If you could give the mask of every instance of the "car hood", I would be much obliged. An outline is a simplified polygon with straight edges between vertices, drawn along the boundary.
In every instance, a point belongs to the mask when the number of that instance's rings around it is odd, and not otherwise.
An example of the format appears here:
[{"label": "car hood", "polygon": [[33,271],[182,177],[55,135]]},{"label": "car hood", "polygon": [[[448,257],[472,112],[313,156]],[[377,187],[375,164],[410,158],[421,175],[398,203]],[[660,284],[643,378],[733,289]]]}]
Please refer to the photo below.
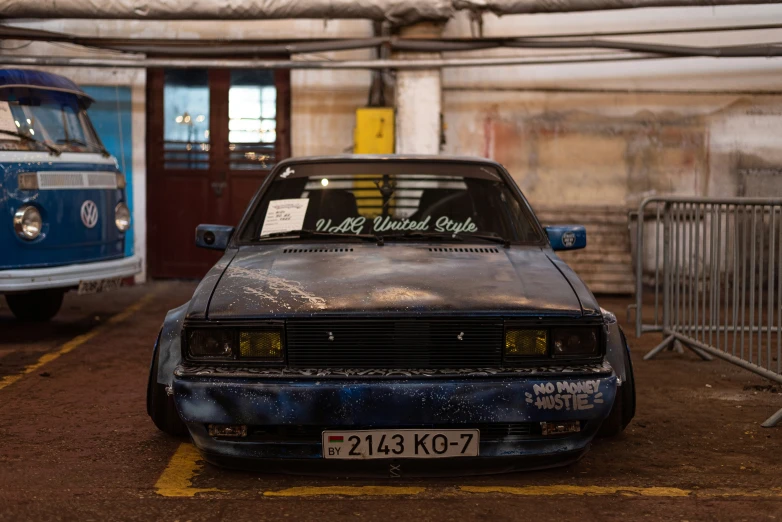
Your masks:
[{"label": "car hood", "polygon": [[210,320],[333,314],[393,314],[416,315],[422,313],[501,313],[510,315],[561,316],[577,317],[595,314],[597,304],[578,278],[552,252],[536,247],[513,247],[509,249],[482,245],[449,247],[395,243],[378,246],[371,244],[331,244],[326,245],[300,244],[269,244],[240,248],[217,282],[199,291],[212,291],[207,309],[193,314]]}]

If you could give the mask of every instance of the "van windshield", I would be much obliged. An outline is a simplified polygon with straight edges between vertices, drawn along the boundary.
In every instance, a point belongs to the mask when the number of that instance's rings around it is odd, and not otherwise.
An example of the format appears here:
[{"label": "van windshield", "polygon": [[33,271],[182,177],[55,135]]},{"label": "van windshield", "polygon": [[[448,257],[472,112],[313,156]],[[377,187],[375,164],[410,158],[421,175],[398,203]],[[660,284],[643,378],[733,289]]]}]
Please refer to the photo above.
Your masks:
[{"label": "van windshield", "polygon": [[105,150],[90,123],[84,107],[77,96],[69,93],[18,88],[0,89],[0,150],[49,150],[53,147],[62,152],[104,152]]},{"label": "van windshield", "polygon": [[468,238],[499,239],[520,243],[539,243],[541,235],[528,206],[492,167],[465,163],[390,161],[384,164],[355,162],[336,164],[317,163],[294,165],[277,175],[252,213],[242,233],[242,241],[252,242],[278,239],[292,231],[303,237],[321,238],[369,235],[368,239],[379,235],[388,240],[423,240],[462,241]]}]

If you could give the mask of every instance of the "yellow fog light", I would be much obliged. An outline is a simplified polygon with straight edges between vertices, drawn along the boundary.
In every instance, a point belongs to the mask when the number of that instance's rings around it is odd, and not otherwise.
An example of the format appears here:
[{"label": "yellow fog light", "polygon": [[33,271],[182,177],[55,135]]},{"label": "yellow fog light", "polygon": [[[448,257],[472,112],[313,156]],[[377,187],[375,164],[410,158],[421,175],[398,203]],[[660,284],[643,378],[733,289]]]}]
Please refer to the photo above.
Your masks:
[{"label": "yellow fog light", "polygon": [[507,356],[546,356],[548,351],[547,334],[547,330],[521,329],[507,329],[505,335],[505,347],[504,354]]},{"label": "yellow fog light", "polygon": [[558,422],[540,422],[542,435],[556,435],[570,433],[576,433],[581,431],[581,421],[562,421]]},{"label": "yellow fog light", "polygon": [[208,427],[208,434],[212,437],[229,437],[238,438],[247,436],[247,425],[231,425],[209,424]]},{"label": "yellow fog light", "polygon": [[280,331],[242,331],[240,334],[240,340],[239,345],[241,358],[260,360],[271,362],[279,362],[283,361],[283,354],[281,336]]}]

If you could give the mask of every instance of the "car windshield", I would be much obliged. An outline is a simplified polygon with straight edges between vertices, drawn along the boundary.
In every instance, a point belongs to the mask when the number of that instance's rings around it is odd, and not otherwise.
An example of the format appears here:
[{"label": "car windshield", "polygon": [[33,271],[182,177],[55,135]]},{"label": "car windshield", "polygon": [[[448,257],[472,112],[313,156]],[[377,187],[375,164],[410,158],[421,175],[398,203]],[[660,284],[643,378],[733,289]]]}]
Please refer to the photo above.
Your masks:
[{"label": "car windshield", "polygon": [[289,166],[279,173],[254,208],[242,230],[241,240],[248,242],[290,237],[344,238],[347,234],[366,238],[381,237],[385,240],[425,240],[462,241],[469,237],[498,242],[540,243],[540,231],[526,202],[519,198],[493,167],[465,162],[356,162],[337,163],[306,163]]},{"label": "car windshield", "polygon": [[52,147],[62,152],[103,152],[104,148],[93,130],[83,105],[75,94],[34,89],[10,88],[0,90],[0,150],[46,150],[53,151]]}]

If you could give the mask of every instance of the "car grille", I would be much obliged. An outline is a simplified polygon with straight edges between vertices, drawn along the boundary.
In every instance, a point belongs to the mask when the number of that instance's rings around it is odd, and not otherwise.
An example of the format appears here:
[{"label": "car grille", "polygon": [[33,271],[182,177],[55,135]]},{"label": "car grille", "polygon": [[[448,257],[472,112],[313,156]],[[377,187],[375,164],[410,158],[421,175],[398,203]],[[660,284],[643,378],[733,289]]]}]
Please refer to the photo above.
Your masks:
[{"label": "car grille", "polygon": [[521,423],[493,423],[471,424],[391,427],[353,426],[348,428],[341,426],[298,426],[294,425],[276,426],[249,426],[247,439],[229,439],[234,440],[252,442],[285,443],[305,443],[320,444],[322,432],[327,430],[406,429],[478,429],[480,433],[480,441],[485,442],[508,442],[527,439],[541,436],[540,423],[523,422]]},{"label": "car grille", "polygon": [[411,369],[500,367],[502,359],[503,323],[501,319],[469,319],[436,319],[418,320],[414,319],[386,320],[300,320],[288,321],[286,328],[286,340],[288,363],[289,367],[310,368],[322,367],[339,368],[388,368]]}]

